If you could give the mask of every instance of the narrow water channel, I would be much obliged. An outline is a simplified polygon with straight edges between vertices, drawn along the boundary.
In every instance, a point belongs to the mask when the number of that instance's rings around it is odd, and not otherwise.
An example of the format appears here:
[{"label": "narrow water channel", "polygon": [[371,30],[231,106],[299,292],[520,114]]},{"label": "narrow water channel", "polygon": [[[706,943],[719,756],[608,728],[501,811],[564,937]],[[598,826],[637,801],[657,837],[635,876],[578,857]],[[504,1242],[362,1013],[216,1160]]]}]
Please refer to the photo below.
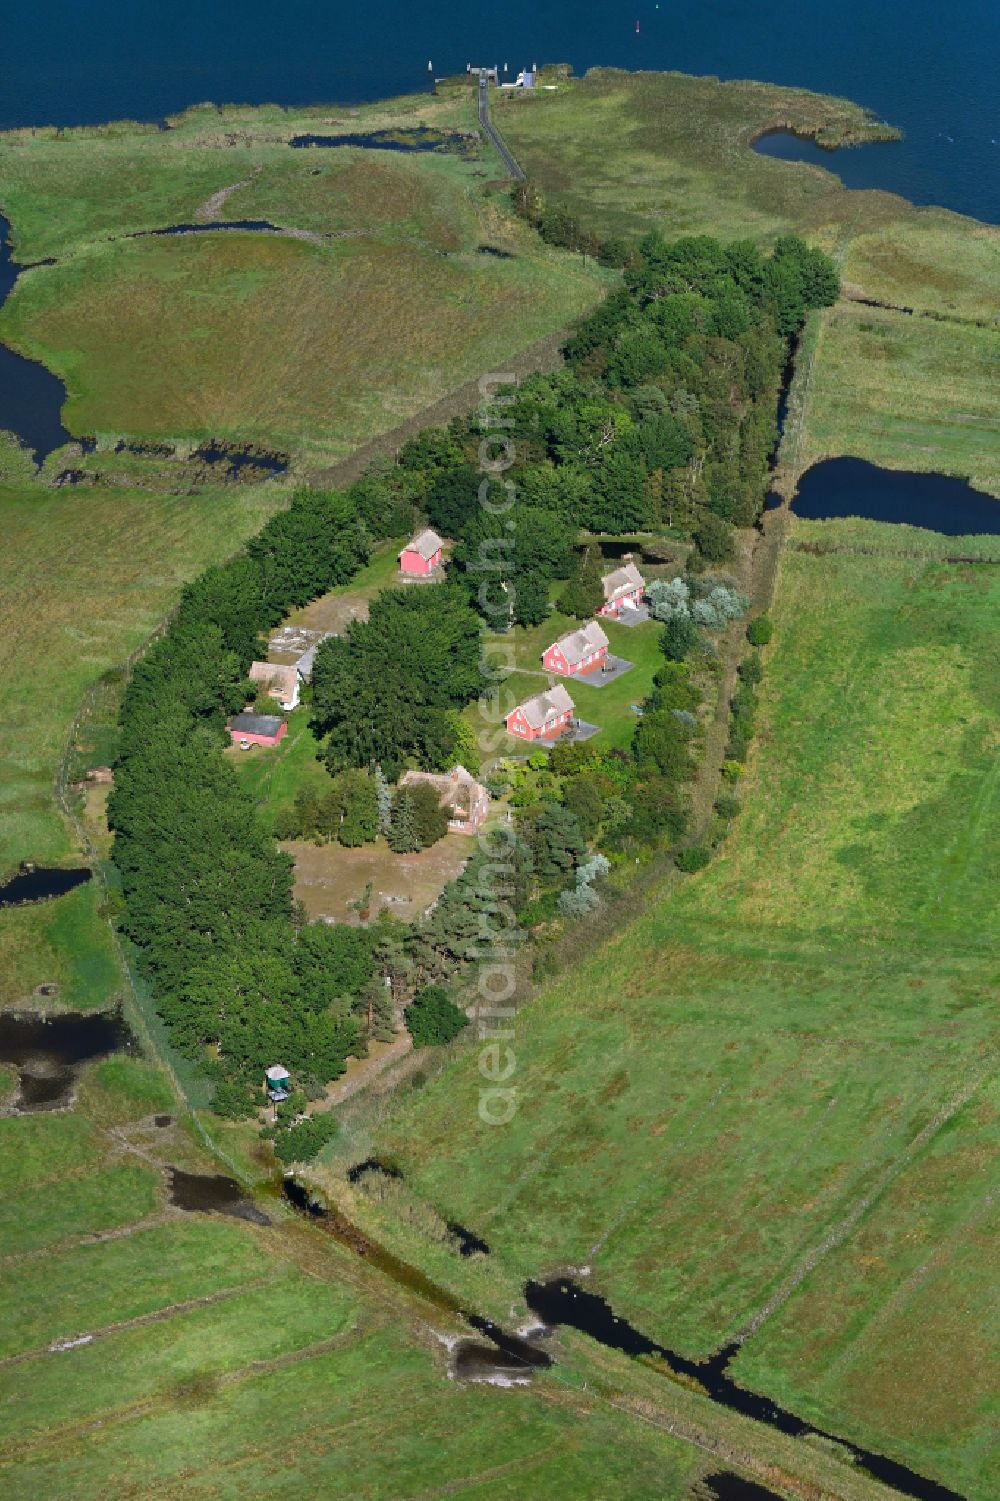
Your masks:
[{"label": "narrow water channel", "polygon": [[[817,1436],[839,1445],[857,1466],[896,1490],[919,1501],[968,1501],[960,1493],[894,1460],[813,1425],[766,1397],[740,1386],[727,1371],[740,1346],[732,1343],[703,1361],[691,1360],[651,1339],[615,1313],[608,1301],[565,1278],[527,1282],[524,1289],[526,1304],[538,1323],[528,1336],[510,1334],[491,1321],[462,1309],[455,1299],[415,1269],[373,1242],[336,1211],[322,1206],[294,1177],[285,1178],[282,1190],[287,1201],[341,1243],[369,1261],[402,1286],[428,1299],[434,1306],[459,1316],[494,1346],[492,1374],[499,1384],[507,1384],[511,1367],[518,1373],[517,1385],[527,1379],[531,1371],[552,1365],[552,1357],[539,1343],[561,1326],[577,1329],[604,1346],[634,1357],[652,1357],[668,1366],[673,1374],[695,1381],[712,1402],[793,1437]],[[451,1375],[466,1379],[490,1379],[490,1375],[471,1375],[490,1348],[481,1343],[458,1341],[452,1351]],[[720,1501],[738,1501],[740,1490],[721,1490]],[[358,1165],[361,1171],[381,1168],[374,1159]],[[733,1475],[732,1485],[750,1484]],[[756,1501],[751,1491],[747,1501]]]},{"label": "narrow water channel", "polygon": [[654,1357],[665,1362],[673,1373],[698,1382],[712,1401],[792,1437],[818,1436],[835,1442],[849,1453],[854,1462],[875,1478],[918,1501],[966,1501],[960,1494],[896,1461],[808,1423],[769,1398],[742,1387],[728,1374],[728,1368],[740,1346],[732,1343],[704,1361],[694,1361],[654,1341],[617,1315],[607,1301],[567,1279],[558,1278],[543,1282],[528,1282],[524,1292],[531,1312],[550,1327],[567,1326],[581,1331],[606,1347],[634,1356]]},{"label": "narrow water channel", "polygon": [[419,126],[405,131],[377,131],[362,133],[346,133],[326,135],[314,134],[302,134],[292,137],[289,143],[292,148],[334,148],[349,147],[405,153],[440,152],[466,149],[469,140],[457,133],[444,133],[431,127]]},{"label": "narrow water channel", "polygon": [[[51,452],[71,440],[71,436],[62,424],[61,413],[67,395],[62,381],[42,365],[17,353],[0,343],[0,429],[12,432],[32,453],[39,464]],[[0,309],[12,291],[18,274],[10,248],[10,231],[8,222],[0,215]]]}]

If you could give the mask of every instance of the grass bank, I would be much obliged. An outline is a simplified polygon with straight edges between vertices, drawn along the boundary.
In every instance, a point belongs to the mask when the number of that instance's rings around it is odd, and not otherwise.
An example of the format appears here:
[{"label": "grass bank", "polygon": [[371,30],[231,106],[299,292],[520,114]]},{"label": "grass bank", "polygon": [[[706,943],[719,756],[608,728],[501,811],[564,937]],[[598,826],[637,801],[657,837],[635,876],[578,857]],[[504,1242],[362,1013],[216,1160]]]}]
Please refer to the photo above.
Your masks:
[{"label": "grass bank", "polygon": [[[460,1051],[418,1089],[369,1112],[369,1141],[403,1168],[409,1184],[444,1216],[468,1225],[491,1243],[497,1299],[516,1298],[522,1278],[587,1265],[590,1285],[655,1339],[698,1356],[753,1328],[736,1371],[828,1428],[900,1458],[983,1501],[996,1489],[983,1449],[998,1353],[973,1290],[986,1277],[983,1179],[995,1117],[987,1083],[998,1043],[989,952],[997,937],[991,873],[997,867],[999,681],[991,645],[999,596],[994,571],[891,556],[893,529],[867,524],[887,550],[880,555],[784,553],[757,747],[740,795],[746,807],[717,861],[547,988],[519,1014],[515,1031],[517,1114],[503,1130],[479,1122],[476,1050]],[[455,1177],[450,1143],[461,1141],[462,1175]],[[823,523],[792,532],[815,542]],[[956,1359],[936,1359],[942,1339]]]}]

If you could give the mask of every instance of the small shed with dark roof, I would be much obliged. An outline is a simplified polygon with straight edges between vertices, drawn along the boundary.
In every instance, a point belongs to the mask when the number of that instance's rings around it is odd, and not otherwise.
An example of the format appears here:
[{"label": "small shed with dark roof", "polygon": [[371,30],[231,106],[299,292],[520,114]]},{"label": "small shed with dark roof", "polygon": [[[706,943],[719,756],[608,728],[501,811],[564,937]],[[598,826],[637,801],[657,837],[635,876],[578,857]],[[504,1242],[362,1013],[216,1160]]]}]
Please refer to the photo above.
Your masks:
[{"label": "small shed with dark roof", "polygon": [[233,743],[241,745],[259,744],[265,746],[276,746],[287,731],[287,722],[279,716],[259,715],[247,712],[236,715],[229,721],[229,732]]}]

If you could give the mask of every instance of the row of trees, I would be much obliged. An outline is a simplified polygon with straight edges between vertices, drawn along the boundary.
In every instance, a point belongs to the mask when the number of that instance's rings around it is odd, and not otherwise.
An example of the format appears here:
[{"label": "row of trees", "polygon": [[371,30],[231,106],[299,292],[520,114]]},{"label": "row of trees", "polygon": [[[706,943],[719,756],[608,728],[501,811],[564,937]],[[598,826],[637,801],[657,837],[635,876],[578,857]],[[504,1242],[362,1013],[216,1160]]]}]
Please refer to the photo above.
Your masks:
[{"label": "row of trees", "polygon": [[[427,789],[404,788],[388,798],[374,768],[393,781],[408,763],[434,769],[474,758],[460,709],[483,690],[480,617],[526,624],[545,618],[553,579],[565,579],[564,602],[583,618],[598,604],[599,556],[575,552],[579,525],[621,533],[637,526],[686,526],[704,565],[726,560],[732,524],[753,521],[761,505],[781,368],[806,310],[835,295],[836,277],[825,258],[790,237],[765,258],[752,245],[723,246],[704,238],[667,244],[653,234],[625,256],[623,287],[577,329],[563,371],[526,380],[505,410],[518,461],[483,491],[476,453],[486,431],[474,417],[423,433],[403,448],[397,465],[375,464],[346,493],[302,492],[229,564],[208,570],[185,591],[172,626],[139,663],[123,699],[120,758],[109,813],[126,900],[125,926],[177,1044],[215,1074],[217,1108],[234,1113],[249,1109],[263,1067],[280,1059],[311,1089],[334,1077],[371,1036],[392,1035],[393,988],[438,986],[473,952],[493,904],[485,853],[478,851],[427,918],[408,930],[385,918],[363,931],[293,920],[291,862],[277,848],[223,756],[225,718],[253,695],[245,674],[265,635],[289,610],[348,580],[366,560],[373,539],[405,531],[419,513],[457,540],[455,576],[445,585],[382,594],[368,619],[322,645],[314,667],[314,719],[334,781],[328,797],[296,810],[302,828],[351,844],[381,830],[398,849],[420,848],[441,823]],[[690,592],[686,601],[663,602],[665,661],[628,752],[559,746],[517,786],[518,829],[505,899],[520,914],[565,895],[563,910],[592,906],[599,875],[590,848],[680,835],[699,697],[688,659],[698,647],[701,605],[720,621],[729,608],[725,596]],[[733,748],[746,722],[743,703],[734,709]]]},{"label": "row of trees", "polygon": [[594,599],[594,580],[574,548],[579,527],[618,534],[641,528],[674,527],[691,532],[705,565],[724,563],[732,554],[732,525],[753,525],[763,506],[776,432],[778,396],[791,345],[809,309],[832,301],[837,295],[837,275],[830,259],[794,236],[783,237],[768,256],[748,241],[725,246],[705,235],[667,243],[654,232],[629,253],[621,285],[580,325],[566,346],[566,367],[522,382],[502,416],[517,462],[484,483],[478,460],[479,442],[490,433],[473,418],[455,419],[448,429],[425,431],[401,449],[396,481],[441,533],[457,540],[455,559],[475,607],[495,618],[509,602],[511,622],[528,625],[545,617],[552,578],[571,580],[566,594],[580,612]]},{"label": "row of trees", "polygon": [[327,790],[312,785],[299,790],[291,807],[278,811],[272,829],[277,840],[309,839],[318,844],[335,841],[350,849],[374,842],[382,834],[396,853],[411,853],[432,846],[448,832],[448,813],[436,788],[426,783],[406,784],[392,789],[379,766],[373,773],[355,768],[334,775]]},{"label": "row of trees", "polygon": [[235,1113],[248,1109],[265,1066],[279,1060],[316,1088],[342,1070],[347,1054],[363,1049],[370,1024],[369,988],[378,984],[379,952],[373,934],[321,924],[296,927],[291,920],[292,864],[265,831],[246,792],[220,752],[227,741],[224,720],[253,694],[245,673],[260,649],[260,637],[297,605],[349,579],[369,557],[371,536],[348,496],[306,492],[295,497],[288,511],[274,518],[234,561],[208,570],[184,591],[174,621],[137,666],[125,693],[121,714],[121,747],[109,815],[126,902],[123,925],[179,1049],[197,1058],[217,1079],[216,1108]]}]

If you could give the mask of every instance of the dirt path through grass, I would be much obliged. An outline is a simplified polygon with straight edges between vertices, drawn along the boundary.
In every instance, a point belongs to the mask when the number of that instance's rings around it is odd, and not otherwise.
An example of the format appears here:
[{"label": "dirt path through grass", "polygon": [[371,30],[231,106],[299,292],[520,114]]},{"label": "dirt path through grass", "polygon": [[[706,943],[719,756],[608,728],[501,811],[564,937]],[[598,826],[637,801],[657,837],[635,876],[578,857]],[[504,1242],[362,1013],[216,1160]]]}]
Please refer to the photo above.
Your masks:
[{"label": "dirt path through grass", "polygon": [[[481,376],[461,385],[436,402],[422,409],[404,422],[357,448],[349,457],[334,465],[314,471],[310,478],[317,483],[340,487],[353,483],[369,463],[378,458],[392,457],[405,442],[427,427],[445,425],[454,417],[475,408],[482,399]],[[561,350],[571,330],[565,328],[537,340],[510,358],[499,362],[496,368],[506,374],[512,374],[520,381],[533,374],[549,372],[559,367],[562,359]]]},{"label": "dirt path through grass", "polygon": [[220,214],[224,203],[231,194],[239,190],[250,186],[259,176],[263,169],[263,165],[256,165],[247,178],[220,189],[212,195],[195,211],[195,219],[200,222],[207,222],[216,219]]}]

